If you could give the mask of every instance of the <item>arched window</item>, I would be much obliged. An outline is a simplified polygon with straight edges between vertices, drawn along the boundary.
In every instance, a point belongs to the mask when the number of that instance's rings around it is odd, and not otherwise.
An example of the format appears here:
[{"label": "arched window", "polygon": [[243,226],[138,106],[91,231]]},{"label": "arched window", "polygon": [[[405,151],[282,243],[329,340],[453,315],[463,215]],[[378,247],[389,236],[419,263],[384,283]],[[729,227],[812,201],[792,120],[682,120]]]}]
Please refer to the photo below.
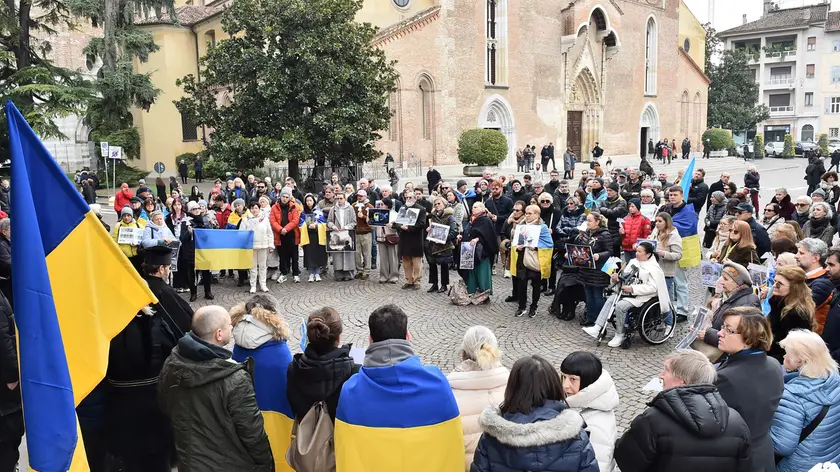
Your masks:
[{"label": "arched window", "polygon": [[687,91],[684,91],[682,95],[681,106],[680,135],[687,135],[689,128],[689,96]]},{"label": "arched window", "polygon": [[395,91],[390,93],[388,97],[387,102],[389,109],[390,115],[388,127],[388,135],[390,141],[398,141],[399,115],[399,90]]},{"label": "arched window", "polygon": [[655,95],[657,88],[657,73],[658,51],[658,36],[657,25],[653,17],[650,17],[647,22],[645,42],[645,80],[644,91],[645,95]]},{"label": "arched window", "polygon": [[801,141],[813,141],[814,139],[814,127],[811,125],[805,125],[802,127],[801,134]]},{"label": "arched window", "polygon": [[487,85],[506,84],[506,63],[507,13],[506,6],[508,0],[486,0],[486,68],[485,81]]},{"label": "arched window", "polygon": [[433,90],[430,80],[425,76],[420,79],[419,85],[421,116],[421,123],[422,139],[431,139],[433,119],[433,98],[432,94]]},{"label": "arched window", "polygon": [[701,126],[705,125],[701,124],[702,108],[701,97],[699,91],[695,93],[694,102],[694,113],[693,128],[695,133],[699,133],[701,130]]}]

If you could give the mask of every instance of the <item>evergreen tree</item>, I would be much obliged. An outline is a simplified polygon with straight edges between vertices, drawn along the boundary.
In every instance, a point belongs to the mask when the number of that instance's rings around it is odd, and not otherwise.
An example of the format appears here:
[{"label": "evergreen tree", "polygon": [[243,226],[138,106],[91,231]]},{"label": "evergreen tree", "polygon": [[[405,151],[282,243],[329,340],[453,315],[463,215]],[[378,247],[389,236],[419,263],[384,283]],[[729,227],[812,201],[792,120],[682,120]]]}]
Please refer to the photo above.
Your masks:
[{"label": "evergreen tree", "polygon": [[734,130],[743,130],[754,129],[757,123],[769,118],[769,110],[766,105],[759,103],[759,87],[748,64],[748,57],[745,52],[737,50],[725,50],[722,55],[719,63],[711,66],[711,70],[708,74],[711,81],[708,97],[708,127],[720,126]]}]

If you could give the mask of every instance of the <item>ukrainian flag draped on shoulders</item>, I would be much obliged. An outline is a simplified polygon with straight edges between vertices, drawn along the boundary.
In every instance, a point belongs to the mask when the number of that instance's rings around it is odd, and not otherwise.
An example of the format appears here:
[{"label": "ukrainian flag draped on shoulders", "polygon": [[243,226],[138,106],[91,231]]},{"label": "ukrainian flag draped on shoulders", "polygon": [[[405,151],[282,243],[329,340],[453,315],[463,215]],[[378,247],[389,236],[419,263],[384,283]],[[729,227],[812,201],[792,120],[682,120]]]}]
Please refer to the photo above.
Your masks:
[{"label": "ukrainian flag draped on shoulders", "polygon": [[[337,472],[458,472],[464,470],[464,440],[458,406],[447,380],[436,366],[423,366],[417,355],[410,355],[395,364],[369,368],[367,359],[364,366],[343,385],[336,413],[335,430],[335,445]],[[367,357],[375,346],[388,351],[388,359],[399,355],[395,350],[408,341],[390,340],[377,343],[368,348]],[[410,347],[405,345],[404,352],[410,352]]]},{"label": "ukrainian flag draped on shoulders", "polygon": [[[678,231],[682,240],[682,257],[679,262],[680,268],[686,268],[699,266],[702,258],[701,247],[698,232],[698,216],[694,209],[693,205],[686,202],[683,207],[672,216],[674,226]],[[696,155],[692,159],[682,179],[680,185],[683,189],[683,193],[687,198],[696,161]]]},{"label": "ukrainian flag draped on shoulders", "polygon": [[15,313],[19,344],[20,379],[30,467],[38,472],[79,471],[89,470],[74,409],[105,376],[111,339],[122,331],[142,307],[157,300],[11,101],[6,106],[11,161],[12,195],[11,202],[13,214],[28,216],[15,220],[11,228],[14,242],[12,247]]},{"label": "ukrainian flag draped on shoulders", "polygon": [[[536,250],[540,268],[541,279],[548,279],[550,276],[553,251],[553,241],[548,227],[544,224],[540,224],[540,234]],[[519,252],[512,246],[515,246],[515,241],[512,241],[510,266],[511,276],[517,276]],[[534,250],[530,248],[526,248],[525,251]]]}]

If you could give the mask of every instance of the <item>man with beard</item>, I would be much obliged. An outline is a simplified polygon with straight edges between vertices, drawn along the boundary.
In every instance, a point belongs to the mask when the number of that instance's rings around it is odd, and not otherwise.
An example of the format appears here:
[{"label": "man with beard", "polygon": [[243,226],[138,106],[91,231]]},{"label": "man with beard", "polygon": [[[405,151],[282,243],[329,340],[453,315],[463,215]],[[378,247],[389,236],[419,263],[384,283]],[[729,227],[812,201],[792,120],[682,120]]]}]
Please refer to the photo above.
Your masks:
[{"label": "man with beard", "polygon": [[667,178],[667,174],[664,172],[660,172],[658,175],[658,180],[661,184],[663,190],[669,188],[672,184],[668,182]]},{"label": "man with beard", "polygon": [[786,221],[791,220],[793,214],[796,210],[795,206],[792,202],[787,190],[783,187],[775,188],[775,194],[771,202],[779,205],[780,209],[779,215]]},{"label": "man with beard", "polygon": [[418,203],[415,194],[407,190],[404,194],[406,208],[418,210],[418,218],[412,226],[392,224],[393,228],[399,230],[400,238],[398,245],[398,252],[401,258],[406,282],[402,289],[419,290],[422,270],[422,259],[424,251],[425,230],[427,219],[427,213],[424,206]]},{"label": "man with beard", "polygon": [[546,192],[551,193],[549,194],[554,194],[558,187],[560,183],[559,177],[559,173],[556,169],[550,172],[550,182],[546,183],[544,187]]},{"label": "man with beard", "polygon": [[799,223],[800,227],[804,227],[805,223],[809,221],[810,215],[810,211],[812,204],[812,199],[807,196],[801,196],[796,199],[795,208],[795,212],[793,212],[790,219]]},{"label": "man with beard", "polygon": [[106,428],[110,453],[122,459],[124,470],[128,472],[169,472],[171,468],[171,452],[174,448],[173,435],[169,420],[160,410],[157,403],[157,386],[159,374],[166,359],[181,337],[190,330],[194,310],[165,282],[169,278],[172,250],[167,246],[153,246],[145,250],[142,268],[144,279],[159,302],[141,310],[122,332],[111,340],[106,378],[109,384],[106,412]]},{"label": "man with beard", "polygon": [[[558,185],[554,192],[551,192],[553,199],[555,208],[562,210],[566,207],[566,201],[571,197],[568,180],[563,180]],[[546,193],[548,193],[547,188],[546,189]]]},{"label": "man with beard", "polygon": [[514,202],[518,201],[522,201],[526,203],[526,206],[530,201],[531,195],[526,192],[522,186],[519,180],[513,179],[511,187],[511,192],[507,196]]},{"label": "man with beard", "polygon": [[622,238],[620,234],[620,229],[621,223],[617,220],[623,218],[628,215],[628,210],[626,201],[620,196],[618,184],[612,181],[607,189],[607,198],[602,204],[599,210],[601,214],[607,218],[608,223],[607,227],[612,237],[613,243],[613,256],[620,256]]},{"label": "man with beard", "polygon": [[562,214],[562,210],[555,204],[553,196],[549,192],[544,192],[538,196],[538,202],[541,212],[541,219],[547,227],[554,243],[552,257],[551,271],[549,279],[545,279],[541,280],[541,291],[546,293],[547,296],[553,296],[556,279],[556,268],[554,262],[557,255],[561,252],[557,243],[559,238],[559,234],[556,228],[560,221]]},{"label": "man with beard", "polygon": [[535,194],[533,185],[532,184],[532,176],[529,174],[525,174],[523,177],[523,187],[525,191],[533,195]]},{"label": "man with beard", "polygon": [[[674,226],[684,241],[689,238],[696,240],[697,251],[699,255],[699,242],[697,228],[697,216],[692,205],[687,205],[684,199],[683,189],[677,185],[668,188],[668,197],[669,203],[659,210],[669,213],[672,217]],[[688,290],[688,283],[685,269],[699,264],[699,260],[690,260],[686,255],[688,244],[684,244],[684,256],[675,273],[675,285],[676,301],[674,311],[678,322],[685,322],[693,309],[689,303]]]},{"label": "man with beard", "polygon": [[[494,224],[495,233],[497,236],[497,243],[500,243],[504,224],[513,211],[513,200],[501,194],[503,185],[498,179],[492,182],[491,193],[491,198],[484,201],[489,217]],[[504,259],[501,264],[506,267],[506,262]],[[497,269],[493,268],[493,274],[495,275]]]},{"label": "man with beard", "polygon": [[639,198],[642,188],[642,179],[639,173],[639,170],[635,168],[630,168],[628,171],[628,180],[625,184],[622,190],[621,195],[625,200],[629,200],[631,198]]},{"label": "man with beard", "polygon": [[704,182],[705,172],[702,168],[698,168],[694,172],[689,191],[688,199],[688,203],[692,204],[698,216],[705,203],[706,204],[709,192],[709,186]]},{"label": "man with beard", "polygon": [[826,259],[826,274],[834,287],[832,300],[821,336],[826,343],[832,357],[836,361],[840,360],[840,249],[833,248],[828,251]]}]

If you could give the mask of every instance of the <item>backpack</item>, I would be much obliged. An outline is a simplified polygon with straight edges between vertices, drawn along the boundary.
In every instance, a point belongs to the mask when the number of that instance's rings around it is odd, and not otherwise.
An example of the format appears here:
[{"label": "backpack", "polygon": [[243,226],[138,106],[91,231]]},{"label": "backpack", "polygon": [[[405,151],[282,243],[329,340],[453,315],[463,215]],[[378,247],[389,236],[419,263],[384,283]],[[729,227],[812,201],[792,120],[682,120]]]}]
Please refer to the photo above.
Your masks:
[{"label": "backpack", "polygon": [[300,422],[296,419],[293,426],[291,442],[286,454],[286,461],[296,472],[334,472],[336,468],[334,440],[334,425],[329,415],[327,407],[324,401],[319,401],[312,406]]}]

